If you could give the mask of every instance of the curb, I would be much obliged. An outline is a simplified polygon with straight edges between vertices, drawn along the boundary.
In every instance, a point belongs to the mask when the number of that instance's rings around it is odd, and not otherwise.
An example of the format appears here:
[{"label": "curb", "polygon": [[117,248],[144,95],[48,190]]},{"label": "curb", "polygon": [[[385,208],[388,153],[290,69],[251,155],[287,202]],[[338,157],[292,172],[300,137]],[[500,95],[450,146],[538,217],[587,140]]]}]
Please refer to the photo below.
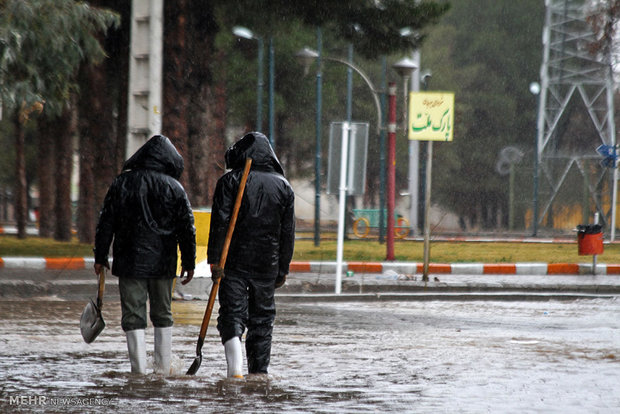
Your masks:
[{"label": "curb", "polygon": [[318,301],[323,302],[350,302],[373,301],[488,301],[539,301],[562,300],[567,301],[585,299],[612,299],[617,296],[613,294],[583,293],[576,292],[502,292],[388,292],[360,294],[349,293],[335,294],[276,294],[277,303],[314,303]]},{"label": "curb", "polygon": [[[592,274],[593,267],[592,263],[502,263],[498,264],[478,263],[455,263],[449,264],[429,263],[429,273],[433,274],[502,275],[573,275]],[[407,274],[423,273],[423,263],[413,262],[343,262],[343,271],[351,271],[359,273],[384,273],[390,271]],[[290,272],[319,273],[335,273],[337,269],[337,262],[313,262],[292,262],[290,266]],[[620,275],[620,264],[596,264],[596,275]]]},{"label": "curb", "polygon": [[94,265],[94,257],[53,258],[29,257],[10,257],[4,258],[0,257],[0,269],[4,268],[11,269],[24,269],[43,270],[47,269],[76,270],[81,270],[93,267]]},{"label": "curb", "polygon": [[[429,274],[495,275],[592,275],[593,263],[500,263],[496,264],[484,263],[429,263]],[[90,257],[60,258],[22,257],[0,257],[0,269],[69,270],[79,270],[90,269],[94,264],[94,258]],[[401,274],[418,274],[423,273],[423,264],[418,262],[351,262],[342,262],[342,272],[351,271],[355,273],[378,273],[395,272]],[[337,273],[337,261],[293,261],[290,265],[290,273]],[[620,275],[620,264],[596,264],[596,275]],[[194,277],[206,277],[211,275],[201,272]]]},{"label": "curb", "polygon": [[[16,226],[0,226],[0,235],[4,234],[9,235],[15,235],[18,233],[17,228]],[[39,233],[38,228],[29,226],[26,229],[26,234],[29,235],[38,236]]]}]

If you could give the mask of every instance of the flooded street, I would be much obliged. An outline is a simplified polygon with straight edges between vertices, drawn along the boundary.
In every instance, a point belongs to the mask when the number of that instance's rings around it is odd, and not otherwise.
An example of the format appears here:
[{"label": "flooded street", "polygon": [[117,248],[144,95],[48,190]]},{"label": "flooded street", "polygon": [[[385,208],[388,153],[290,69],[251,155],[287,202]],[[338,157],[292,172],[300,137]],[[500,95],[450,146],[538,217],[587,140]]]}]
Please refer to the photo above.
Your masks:
[{"label": "flooded street", "polygon": [[[105,302],[103,312],[107,327],[91,345],[84,344],[79,329],[79,317],[86,302],[30,300],[0,301],[0,412],[216,412],[220,413],[257,412],[422,412],[617,413],[620,409],[620,299],[508,302],[494,301],[394,301],[322,303],[279,303],[269,376],[248,377],[243,381],[226,380],[224,354],[213,321],[207,333],[201,368],[194,377],[184,375],[195,356],[196,342],[205,305],[203,301],[174,301],[173,376],[131,376],[124,335],[120,328],[120,304]],[[147,349],[152,359],[153,331],[151,326],[147,330]]]}]

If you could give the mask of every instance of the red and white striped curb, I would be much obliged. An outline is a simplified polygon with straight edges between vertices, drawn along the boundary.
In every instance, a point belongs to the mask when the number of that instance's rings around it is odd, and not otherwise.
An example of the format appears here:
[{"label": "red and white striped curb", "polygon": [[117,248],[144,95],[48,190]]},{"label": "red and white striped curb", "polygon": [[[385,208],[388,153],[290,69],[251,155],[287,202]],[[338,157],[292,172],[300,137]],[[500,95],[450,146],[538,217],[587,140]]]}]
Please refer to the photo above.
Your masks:
[{"label": "red and white striped curb", "polygon": [[[434,274],[488,275],[512,275],[569,275],[592,274],[592,263],[502,263],[496,264],[474,263],[455,263],[449,264],[429,263],[429,273]],[[342,271],[352,271],[358,273],[383,273],[389,271],[393,271],[400,274],[418,274],[423,273],[423,263],[415,262],[344,262]],[[309,262],[292,262],[290,266],[290,272],[327,273],[335,273],[337,269],[337,262]],[[620,275],[620,264],[596,264],[596,275]]]},{"label": "red and white striped curb", "polygon": [[[508,275],[569,275],[592,274],[592,263],[499,263],[495,264],[475,263],[453,263],[449,264],[429,263],[429,273],[434,274],[491,275],[495,274]],[[46,269],[73,270],[91,269],[94,264],[94,257],[57,258],[25,257],[0,258],[0,269],[25,269],[42,270]],[[400,274],[419,274],[423,272],[423,264],[418,262],[343,262],[342,267],[343,272],[352,271],[356,273],[384,273],[388,271],[393,271]],[[337,269],[337,261],[293,261],[290,266],[290,273],[335,273]],[[620,264],[606,264],[602,263],[596,265],[596,275],[620,275]],[[208,267],[205,262],[197,265],[197,276],[209,276]],[[199,267],[203,270],[198,273]]]},{"label": "red and white striped curb", "polygon": [[4,258],[0,257],[0,268],[15,269],[31,269],[35,270],[48,269],[55,269],[78,270],[89,268],[92,268],[94,264],[94,258],[90,257],[56,258],[26,257],[10,257]]},{"label": "red and white striped curb", "polygon": [[[18,227],[12,226],[0,226],[0,234],[15,235],[18,233],[17,228]],[[29,235],[35,235],[35,236],[39,234],[38,228],[30,226],[26,228],[26,234]]]}]

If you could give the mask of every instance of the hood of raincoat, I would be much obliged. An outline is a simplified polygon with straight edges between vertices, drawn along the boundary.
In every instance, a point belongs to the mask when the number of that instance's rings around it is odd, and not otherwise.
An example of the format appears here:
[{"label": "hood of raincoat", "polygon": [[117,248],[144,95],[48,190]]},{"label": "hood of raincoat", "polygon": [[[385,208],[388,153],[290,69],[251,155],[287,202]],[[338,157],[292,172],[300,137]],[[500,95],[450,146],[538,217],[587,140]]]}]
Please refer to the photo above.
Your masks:
[{"label": "hood of raincoat", "polygon": [[114,180],[106,195],[100,215],[95,238],[95,263],[106,264],[110,245],[113,241],[113,261],[112,272],[115,276],[145,278],[172,278],[176,276],[177,262],[177,245],[181,253],[181,265],[187,270],[195,268],[195,229],[191,205],[185,192],[178,180],[183,170],[183,159],[167,137],[160,135],[155,135],[150,139],[127,160],[123,167],[124,171]]},{"label": "hood of raincoat", "polygon": [[156,135],[151,138],[128,159],[123,166],[123,170],[152,170],[163,173],[179,180],[184,168],[184,162],[182,157],[168,138],[162,135]]},{"label": "hood of raincoat", "polygon": [[247,134],[235,143],[234,145],[227,149],[225,156],[226,166],[229,169],[238,169],[243,168],[245,161],[248,157],[252,159],[252,169],[266,171],[273,171],[278,173],[284,175],[283,169],[266,136],[259,132],[252,132]]},{"label": "hood of raincoat", "polygon": [[289,266],[294,249],[295,226],[294,207],[294,191],[284,176],[283,169],[265,135],[258,132],[252,132],[243,137],[227,150],[225,158],[227,168],[233,169],[218,179],[213,196],[207,256],[209,264],[219,263],[225,242],[242,176],[242,168],[247,158],[252,158],[252,164],[245,186],[234,230],[229,247],[225,270],[256,279],[270,279],[274,284],[277,277],[284,277],[289,271]]}]

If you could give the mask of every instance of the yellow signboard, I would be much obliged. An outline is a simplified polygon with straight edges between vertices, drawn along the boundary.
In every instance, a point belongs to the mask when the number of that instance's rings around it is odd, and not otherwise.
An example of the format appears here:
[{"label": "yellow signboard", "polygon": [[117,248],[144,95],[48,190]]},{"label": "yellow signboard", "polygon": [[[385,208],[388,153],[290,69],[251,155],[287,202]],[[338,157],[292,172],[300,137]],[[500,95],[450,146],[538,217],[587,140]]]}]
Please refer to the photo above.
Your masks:
[{"label": "yellow signboard", "polygon": [[[207,249],[210,227],[211,211],[210,210],[193,210],[195,229],[196,227],[196,265],[205,260],[207,260]],[[180,253],[177,248],[178,255],[177,275],[180,273],[181,266]]]},{"label": "yellow signboard", "polygon": [[409,106],[408,139],[413,140],[436,141],[452,141],[453,137],[454,109],[454,94],[449,92],[410,92],[409,97]]}]

